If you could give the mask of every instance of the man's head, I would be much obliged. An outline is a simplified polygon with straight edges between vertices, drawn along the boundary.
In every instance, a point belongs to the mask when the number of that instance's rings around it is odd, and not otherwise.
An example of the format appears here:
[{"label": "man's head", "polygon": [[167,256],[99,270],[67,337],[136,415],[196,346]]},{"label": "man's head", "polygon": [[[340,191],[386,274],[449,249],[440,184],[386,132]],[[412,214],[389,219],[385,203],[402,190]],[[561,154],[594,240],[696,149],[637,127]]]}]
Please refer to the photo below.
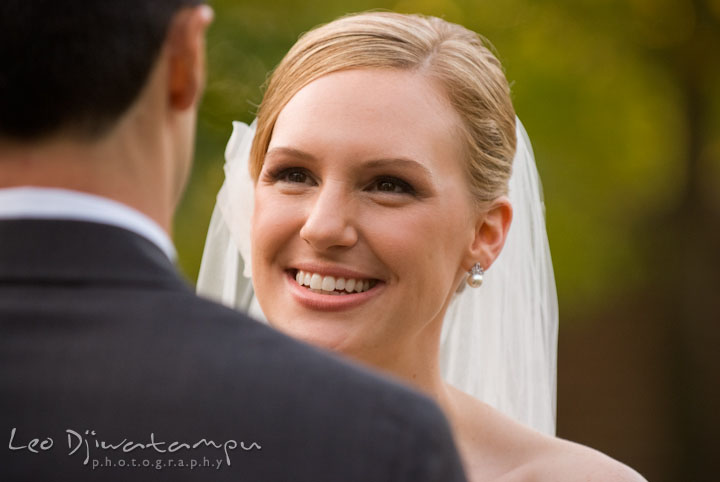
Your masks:
[{"label": "man's head", "polygon": [[[192,155],[196,108],[204,84],[204,32],[212,16],[202,0],[118,0],[94,1],[70,0],[1,0],[0,5],[0,174],[0,187],[19,184],[40,185],[59,184],[44,181],[44,173],[50,173],[55,166],[79,162],[69,157],[112,157],[113,152],[128,158],[140,151],[160,164],[156,170],[178,184],[184,184],[184,175],[178,171],[187,166]],[[75,171],[86,173],[87,178],[79,184],[93,184],[93,169],[105,161],[96,160]],[[60,155],[60,150],[39,147],[71,143],[75,148],[62,151],[73,155]],[[74,178],[69,177],[57,187],[78,188]],[[121,194],[104,192],[91,186],[86,190],[121,198]],[[37,166],[41,159],[44,171]]]},{"label": "man's head", "polygon": [[34,140],[65,130],[79,136],[91,137],[101,135],[126,111],[141,91],[158,56],[173,16],[183,6],[200,4],[202,0],[124,0],[120,1],[4,0],[0,4],[0,66],[0,137]]}]

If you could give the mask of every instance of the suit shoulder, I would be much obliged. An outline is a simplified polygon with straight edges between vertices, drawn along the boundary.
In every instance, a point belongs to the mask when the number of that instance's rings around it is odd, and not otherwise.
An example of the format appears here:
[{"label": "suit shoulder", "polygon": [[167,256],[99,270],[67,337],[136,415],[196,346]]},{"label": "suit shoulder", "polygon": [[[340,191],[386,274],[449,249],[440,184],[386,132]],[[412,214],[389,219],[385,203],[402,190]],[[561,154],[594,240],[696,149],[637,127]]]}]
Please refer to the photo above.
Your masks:
[{"label": "suit shoulder", "polygon": [[343,416],[334,428],[342,427],[342,434],[335,432],[335,443],[351,445],[362,439],[376,440],[378,444],[375,450],[376,461],[385,460],[387,466],[395,466],[397,473],[391,480],[460,482],[465,480],[448,422],[438,406],[430,399],[391,377],[351,362],[334,354],[291,338],[262,323],[206,300],[199,300],[198,305],[200,311],[207,311],[216,324],[237,326],[241,336],[225,336],[222,342],[223,347],[210,356],[243,358],[244,367],[255,366],[250,371],[275,382],[266,397],[275,400],[275,406],[279,408],[285,401],[303,407],[304,416],[315,420],[328,418],[328,414],[339,413],[337,408],[342,407],[342,413],[353,417]]},{"label": "suit shoulder", "polygon": [[[291,377],[300,382],[311,383],[315,390],[334,387],[330,394],[334,397],[342,398],[350,405],[382,406],[385,411],[393,413],[399,420],[420,417],[429,421],[443,419],[434,403],[404,385],[400,381],[347,360],[335,354],[292,338],[249,316],[193,294],[168,307],[174,312],[165,314],[172,322],[167,336],[175,339],[170,341],[190,350],[198,350],[198,356],[212,359],[221,358],[230,363],[256,364],[258,369],[269,374],[274,371],[279,378]],[[363,393],[365,397],[356,397],[357,393]]]}]

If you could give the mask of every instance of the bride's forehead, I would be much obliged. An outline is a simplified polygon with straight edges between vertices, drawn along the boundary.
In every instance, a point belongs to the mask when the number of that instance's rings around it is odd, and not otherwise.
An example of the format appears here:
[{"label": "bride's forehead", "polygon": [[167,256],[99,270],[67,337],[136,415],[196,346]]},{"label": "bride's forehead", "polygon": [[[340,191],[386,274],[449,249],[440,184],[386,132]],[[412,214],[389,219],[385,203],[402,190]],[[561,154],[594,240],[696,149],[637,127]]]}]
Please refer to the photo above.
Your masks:
[{"label": "bride's forehead", "polygon": [[365,69],[338,72],[324,76],[310,83],[295,94],[281,111],[274,126],[271,146],[281,143],[306,144],[326,143],[365,146],[372,143],[422,146],[426,144],[441,141],[452,144],[457,141],[457,136],[451,135],[460,121],[439,87],[425,76],[410,71]]},{"label": "bride's forehead", "polygon": [[395,119],[421,121],[425,118],[439,118],[452,116],[454,112],[439,83],[426,75],[414,71],[393,69],[357,69],[331,73],[314,80],[297,91],[281,110],[277,121],[281,122],[283,117],[333,117],[333,121],[358,118],[368,121],[381,122]]}]

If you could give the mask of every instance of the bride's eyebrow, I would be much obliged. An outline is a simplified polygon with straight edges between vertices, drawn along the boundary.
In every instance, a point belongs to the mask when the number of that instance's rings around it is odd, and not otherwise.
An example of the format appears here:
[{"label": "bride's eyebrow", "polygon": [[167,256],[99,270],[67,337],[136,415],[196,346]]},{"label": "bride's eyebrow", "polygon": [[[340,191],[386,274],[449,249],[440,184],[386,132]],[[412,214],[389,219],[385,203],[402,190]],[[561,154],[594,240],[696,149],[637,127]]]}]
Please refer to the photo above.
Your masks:
[{"label": "bride's eyebrow", "polygon": [[301,150],[289,147],[275,147],[267,151],[266,158],[277,156],[284,156],[296,158],[300,160],[316,161],[316,158],[311,154]]},{"label": "bride's eyebrow", "polygon": [[416,169],[420,170],[426,176],[433,177],[430,171],[426,166],[419,162],[409,158],[399,157],[401,158],[387,158],[371,160],[363,163],[363,167],[370,168],[381,168],[394,167]]}]

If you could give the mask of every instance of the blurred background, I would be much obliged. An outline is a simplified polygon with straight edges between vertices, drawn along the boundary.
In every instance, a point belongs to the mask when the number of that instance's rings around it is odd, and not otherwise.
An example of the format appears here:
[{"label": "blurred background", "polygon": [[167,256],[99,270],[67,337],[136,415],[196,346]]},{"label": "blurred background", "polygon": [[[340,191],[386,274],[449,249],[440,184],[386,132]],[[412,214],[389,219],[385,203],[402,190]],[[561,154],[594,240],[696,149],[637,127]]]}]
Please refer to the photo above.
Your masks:
[{"label": "blurred background", "polygon": [[197,156],[192,179],[176,220],[174,235],[182,270],[192,282],[196,278],[209,219],[223,176],[223,152],[234,120],[251,122],[267,75],[302,32],[343,14],[375,8],[440,16],[483,34],[494,46],[512,85],[514,105],[532,140],[545,191],[548,230],[555,269],[560,307],[558,387],[558,435],[596,448],[636,468],[651,481],[720,481],[720,0],[424,0],[368,1],[212,0],[217,17],[208,37],[209,81],[200,116]]}]

